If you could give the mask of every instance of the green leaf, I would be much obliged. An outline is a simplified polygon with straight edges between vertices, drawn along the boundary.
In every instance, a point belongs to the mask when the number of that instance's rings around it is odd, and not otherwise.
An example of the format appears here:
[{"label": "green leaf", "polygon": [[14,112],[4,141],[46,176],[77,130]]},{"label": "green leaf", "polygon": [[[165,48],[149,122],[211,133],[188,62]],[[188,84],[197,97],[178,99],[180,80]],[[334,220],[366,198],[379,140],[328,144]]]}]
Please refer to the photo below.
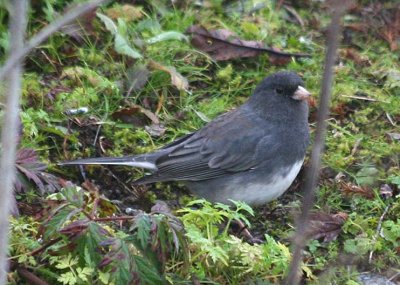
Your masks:
[{"label": "green leaf", "polygon": [[120,32],[124,32],[125,28],[124,27],[125,23],[121,20],[118,27],[109,17],[100,13],[97,13],[97,15],[102,21],[105,25],[108,31],[109,30],[114,36],[114,47],[115,51],[121,54],[129,56],[136,59],[142,58],[142,55],[137,51],[130,46],[124,36]]},{"label": "green leaf", "polygon": [[158,35],[148,39],[145,41],[149,44],[152,44],[163,41],[170,40],[181,40],[188,41],[188,37],[185,35],[179,32],[175,31],[169,31],[158,34]]},{"label": "green leaf", "polygon": [[130,284],[131,278],[132,280],[132,276],[131,274],[132,270],[129,258],[130,254],[129,250],[125,242],[121,241],[121,243],[120,247],[115,254],[114,262],[112,264],[111,273],[110,271],[111,276],[111,280],[114,281],[114,285],[123,285]]},{"label": "green leaf", "polygon": [[165,284],[165,281],[153,265],[152,265],[143,258],[139,256],[133,256],[139,276],[141,283],[139,284],[150,284],[152,285]]},{"label": "green leaf", "polygon": [[109,17],[105,15],[100,13],[96,13],[97,17],[101,18],[100,19],[104,24],[107,30],[108,30],[114,35],[116,35],[118,33],[118,29],[116,25],[113,21],[113,20],[109,18]]},{"label": "green leaf", "polygon": [[131,47],[123,36],[119,34],[116,34],[115,36],[115,40],[114,45],[115,51],[121,54],[129,56],[136,59],[142,58],[142,55],[137,51]]},{"label": "green leaf", "polygon": [[64,223],[70,219],[70,217],[79,212],[79,209],[74,208],[69,205],[64,204],[62,209],[58,210],[56,214],[48,221],[46,222],[44,235],[44,239],[48,239],[52,237],[56,232],[58,232],[64,224]]},{"label": "green leaf", "polygon": [[400,176],[389,176],[389,179],[390,183],[400,186]]},{"label": "green leaf", "polygon": [[56,280],[64,284],[73,285],[78,283],[78,278],[71,272],[67,272],[62,274],[61,274],[59,278]]},{"label": "green leaf", "polygon": [[99,244],[108,238],[107,231],[98,224],[94,222],[90,222],[85,233],[80,236],[77,241],[77,251],[80,257],[81,264],[85,264],[89,266],[95,266],[99,263],[102,258],[100,254],[99,248]]},{"label": "green leaf", "polygon": [[111,273],[99,271],[98,273],[98,277],[100,281],[104,284],[109,284],[111,275],[109,274]]},{"label": "green leaf", "polygon": [[137,237],[143,250],[147,248],[150,236],[151,224],[151,223],[150,219],[148,215],[140,215],[136,221],[135,226],[135,227],[137,231]]}]

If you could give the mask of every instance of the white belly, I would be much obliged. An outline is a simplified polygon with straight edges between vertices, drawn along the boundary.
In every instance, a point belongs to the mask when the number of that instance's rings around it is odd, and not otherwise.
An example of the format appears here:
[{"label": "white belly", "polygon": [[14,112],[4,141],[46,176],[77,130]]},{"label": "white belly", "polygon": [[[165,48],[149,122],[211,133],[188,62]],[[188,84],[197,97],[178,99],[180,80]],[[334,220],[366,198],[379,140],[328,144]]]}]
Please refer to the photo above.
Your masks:
[{"label": "white belly", "polygon": [[224,195],[230,199],[234,200],[243,201],[251,205],[257,205],[265,203],[275,199],[282,195],[289,187],[292,183],[296,177],[300,170],[303,163],[303,159],[284,171],[287,175],[283,176],[278,176],[274,177],[267,183],[261,183],[259,182],[255,183],[251,182],[245,183],[238,181],[238,183],[234,186],[229,187],[229,189],[223,189]]},{"label": "white belly", "polygon": [[252,205],[259,205],[275,199],[282,195],[290,186],[300,170],[304,160],[299,160],[296,164],[286,169],[281,169],[285,176],[279,176],[279,175],[272,177],[265,172],[265,180],[261,177],[262,173],[258,172],[261,170],[254,170],[254,172],[250,172],[246,175],[234,176],[230,179],[227,179],[223,182],[216,180],[215,184],[210,181],[207,185],[194,183],[195,184],[188,183],[189,188],[196,194],[213,202],[229,203],[229,200],[242,201]]}]

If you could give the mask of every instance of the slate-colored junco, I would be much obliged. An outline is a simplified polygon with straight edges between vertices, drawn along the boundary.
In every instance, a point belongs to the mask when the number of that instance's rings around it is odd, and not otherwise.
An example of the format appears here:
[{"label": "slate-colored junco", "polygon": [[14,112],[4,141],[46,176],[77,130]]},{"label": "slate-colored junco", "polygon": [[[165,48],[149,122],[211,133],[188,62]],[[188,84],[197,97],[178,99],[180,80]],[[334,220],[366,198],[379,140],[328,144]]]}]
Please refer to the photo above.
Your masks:
[{"label": "slate-colored junco", "polygon": [[211,201],[228,203],[228,199],[240,200],[252,205],[261,204],[272,200],[283,194],[291,184],[301,168],[309,141],[308,112],[308,105],[305,99],[311,94],[303,87],[304,83],[296,73],[290,72],[279,72],[265,78],[256,88],[249,100],[236,109],[218,117],[197,131],[173,142],[157,151],[141,155],[116,158],[93,158],[64,162],[60,165],[102,164],[115,165],[124,165],[148,169],[152,174],[142,177],[133,183],[138,184],[144,184],[162,181],[183,181],[192,192]]}]

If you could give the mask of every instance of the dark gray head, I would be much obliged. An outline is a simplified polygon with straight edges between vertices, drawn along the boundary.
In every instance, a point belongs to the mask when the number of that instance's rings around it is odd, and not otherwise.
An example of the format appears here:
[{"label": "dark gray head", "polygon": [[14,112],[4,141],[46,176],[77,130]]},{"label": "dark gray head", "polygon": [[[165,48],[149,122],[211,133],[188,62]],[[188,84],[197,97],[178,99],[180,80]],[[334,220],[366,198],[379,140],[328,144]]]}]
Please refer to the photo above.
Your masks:
[{"label": "dark gray head", "polygon": [[257,86],[249,100],[248,103],[251,108],[262,116],[278,118],[288,116],[296,117],[299,115],[306,118],[308,114],[308,106],[306,100],[311,94],[305,89],[303,80],[294,72],[282,71],[283,72],[278,72],[267,77]]}]

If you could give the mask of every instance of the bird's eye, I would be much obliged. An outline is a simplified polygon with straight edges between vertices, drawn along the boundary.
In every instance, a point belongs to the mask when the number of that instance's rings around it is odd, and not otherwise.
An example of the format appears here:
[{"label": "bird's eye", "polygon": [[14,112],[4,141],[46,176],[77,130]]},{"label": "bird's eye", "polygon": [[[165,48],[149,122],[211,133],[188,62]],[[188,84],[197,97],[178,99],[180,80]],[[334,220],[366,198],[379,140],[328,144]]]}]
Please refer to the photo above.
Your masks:
[{"label": "bird's eye", "polygon": [[283,89],[279,88],[276,88],[276,92],[279,94],[282,94],[283,93]]}]

